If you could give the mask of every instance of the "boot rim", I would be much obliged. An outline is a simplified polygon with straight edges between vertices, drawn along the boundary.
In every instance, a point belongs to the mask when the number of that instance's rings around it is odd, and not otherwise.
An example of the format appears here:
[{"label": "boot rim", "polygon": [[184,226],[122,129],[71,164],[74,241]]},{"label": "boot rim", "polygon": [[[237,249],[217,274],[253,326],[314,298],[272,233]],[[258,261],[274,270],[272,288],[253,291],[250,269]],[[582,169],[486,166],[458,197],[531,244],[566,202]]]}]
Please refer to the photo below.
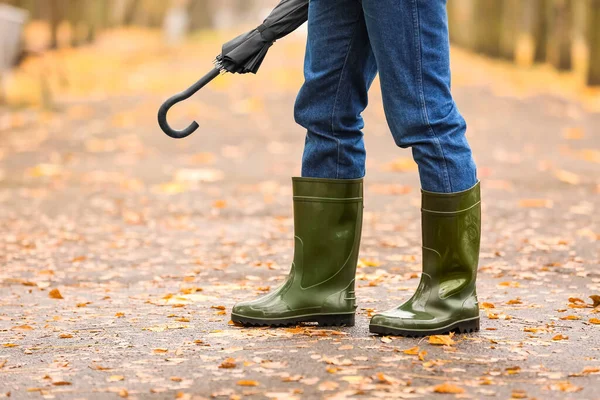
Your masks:
[{"label": "boot rim", "polygon": [[428,196],[443,197],[457,197],[468,193],[480,187],[481,185],[481,181],[477,181],[477,183],[470,188],[467,189],[462,191],[449,193],[435,192],[428,191],[423,189],[421,189],[421,193]]},{"label": "boot rim", "polygon": [[364,180],[364,178],[348,179],[323,178],[303,177],[292,177],[292,182],[311,182],[318,183],[341,184],[351,184],[362,183]]}]

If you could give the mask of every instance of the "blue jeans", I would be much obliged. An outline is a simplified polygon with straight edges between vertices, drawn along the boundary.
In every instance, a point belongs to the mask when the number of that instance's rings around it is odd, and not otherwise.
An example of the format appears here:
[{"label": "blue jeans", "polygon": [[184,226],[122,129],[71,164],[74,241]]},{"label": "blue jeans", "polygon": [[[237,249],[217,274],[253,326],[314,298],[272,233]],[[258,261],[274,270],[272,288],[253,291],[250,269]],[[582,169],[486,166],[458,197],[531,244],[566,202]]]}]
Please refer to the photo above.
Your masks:
[{"label": "blue jeans", "polygon": [[368,103],[368,89],[379,72],[386,119],[395,142],[401,148],[411,148],[414,159],[418,165],[422,188],[428,191],[448,193],[469,189],[477,183],[476,169],[471,150],[465,136],[466,124],[455,104],[450,89],[449,40],[446,9],[446,0],[310,0],[307,43],[304,69],[305,81],[297,97],[294,112],[296,122],[307,129],[301,176],[343,179],[362,178],[365,174],[365,150],[362,131],[364,123],[361,115]]}]

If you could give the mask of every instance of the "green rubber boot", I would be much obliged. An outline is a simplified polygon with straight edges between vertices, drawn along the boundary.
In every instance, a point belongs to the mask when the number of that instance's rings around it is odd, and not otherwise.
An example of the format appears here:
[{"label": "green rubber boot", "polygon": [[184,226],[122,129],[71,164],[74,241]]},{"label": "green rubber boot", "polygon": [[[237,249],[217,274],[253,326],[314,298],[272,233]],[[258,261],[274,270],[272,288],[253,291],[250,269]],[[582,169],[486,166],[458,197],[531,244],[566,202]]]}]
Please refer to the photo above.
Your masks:
[{"label": "green rubber boot", "polygon": [[361,235],[363,208],[363,179],[347,180],[308,178],[293,178],[295,240],[294,257],[291,270],[285,282],[271,293],[256,300],[236,304],[233,308],[231,316],[233,322],[245,325],[266,325],[275,326],[295,324],[302,322],[316,322],[320,325],[342,325],[353,326],[355,321],[356,302],[355,291],[355,276]]},{"label": "green rubber boot", "polygon": [[480,186],[478,182],[474,187],[464,192],[444,194],[422,191],[422,215],[423,271],[419,285],[415,293],[408,301],[396,308],[373,316],[370,323],[370,332],[385,335],[420,336],[448,333],[452,331],[470,332],[479,330],[479,310],[476,292],[476,277],[479,257],[481,216]]}]

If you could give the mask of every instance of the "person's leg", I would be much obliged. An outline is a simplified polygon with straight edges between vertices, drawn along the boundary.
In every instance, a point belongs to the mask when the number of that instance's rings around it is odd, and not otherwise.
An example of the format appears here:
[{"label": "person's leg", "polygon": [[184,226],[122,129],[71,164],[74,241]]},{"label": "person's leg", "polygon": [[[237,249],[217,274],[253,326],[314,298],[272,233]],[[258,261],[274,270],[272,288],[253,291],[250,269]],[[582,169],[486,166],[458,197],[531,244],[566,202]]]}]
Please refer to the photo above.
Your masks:
[{"label": "person's leg", "polygon": [[304,71],[305,81],[297,97],[294,113],[296,122],[307,130],[302,166],[302,177],[311,177],[345,179],[362,178],[365,174],[365,150],[362,131],[364,124],[361,115],[368,103],[368,91],[377,73],[377,68],[370,44],[364,20],[363,10],[359,0],[311,0],[309,11],[308,34]]},{"label": "person's leg", "polygon": [[361,5],[358,0],[311,0],[309,10],[309,28],[305,67],[306,81],[300,91],[295,107],[295,120],[308,130],[303,160],[302,177],[293,178],[294,222],[294,255],[291,272],[285,282],[271,293],[256,300],[237,303],[232,310],[232,320],[238,323],[252,325],[284,325],[302,322],[316,322],[322,325],[353,325],[356,308],[354,284],[361,235],[363,200],[364,148],[361,130],[363,124],[360,115],[367,103],[367,91],[376,73],[374,58],[369,43]]},{"label": "person's leg", "polygon": [[399,147],[412,148],[413,156],[419,167],[422,188],[427,191],[448,193],[461,191],[473,187],[477,181],[475,164],[465,135],[466,123],[457,108],[450,92],[450,70],[449,43],[446,8],[446,0],[362,0],[369,37],[377,61],[386,117],[395,141]]},{"label": "person's leg", "polygon": [[470,148],[465,137],[466,125],[453,100],[450,90],[449,43],[445,0],[362,0],[369,37],[379,70],[386,117],[396,143],[401,147],[410,147],[419,167],[422,189],[422,210],[423,270],[420,283],[414,295],[399,307],[375,315],[370,322],[370,332],[416,336],[445,333],[456,330],[466,332],[479,329],[479,313],[475,283],[479,253],[481,206],[476,171]]}]

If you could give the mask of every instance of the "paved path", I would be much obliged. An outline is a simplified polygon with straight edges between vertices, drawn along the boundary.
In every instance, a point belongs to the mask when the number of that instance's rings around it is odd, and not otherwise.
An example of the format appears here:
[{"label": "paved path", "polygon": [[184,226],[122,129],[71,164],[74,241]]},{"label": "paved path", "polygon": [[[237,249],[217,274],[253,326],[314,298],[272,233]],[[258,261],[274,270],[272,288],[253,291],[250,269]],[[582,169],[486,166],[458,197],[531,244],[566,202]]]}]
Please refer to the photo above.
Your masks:
[{"label": "paved path", "polygon": [[[470,124],[469,136],[478,161],[483,188],[483,238],[479,280],[482,332],[470,336],[455,335],[451,346],[435,346],[426,339],[384,338],[368,335],[369,314],[395,305],[409,297],[417,285],[420,268],[419,197],[417,176],[408,151],[396,148],[385,124],[379,91],[374,87],[370,106],[365,115],[368,154],[365,224],[358,278],[359,307],[356,327],[331,330],[307,326],[285,329],[244,329],[230,325],[228,313],[235,302],[262,294],[277,285],[287,273],[293,253],[290,176],[298,173],[304,132],[293,123],[292,109],[300,75],[301,54],[280,48],[258,77],[224,78],[173,115],[182,126],[194,115],[201,123],[203,131],[184,141],[169,140],[156,128],[154,112],[164,95],[112,97],[108,100],[62,101],[63,113],[47,121],[0,134],[0,397],[77,399],[148,398],[385,398],[490,398],[595,399],[600,387],[600,326],[592,323],[600,317],[589,296],[600,295],[600,163],[600,116],[588,113],[577,102],[549,96],[497,96],[502,80],[491,85],[463,84],[471,71],[463,57],[457,61],[456,100]],[[232,86],[242,93],[233,97]],[[461,394],[436,393],[454,390]]]}]

